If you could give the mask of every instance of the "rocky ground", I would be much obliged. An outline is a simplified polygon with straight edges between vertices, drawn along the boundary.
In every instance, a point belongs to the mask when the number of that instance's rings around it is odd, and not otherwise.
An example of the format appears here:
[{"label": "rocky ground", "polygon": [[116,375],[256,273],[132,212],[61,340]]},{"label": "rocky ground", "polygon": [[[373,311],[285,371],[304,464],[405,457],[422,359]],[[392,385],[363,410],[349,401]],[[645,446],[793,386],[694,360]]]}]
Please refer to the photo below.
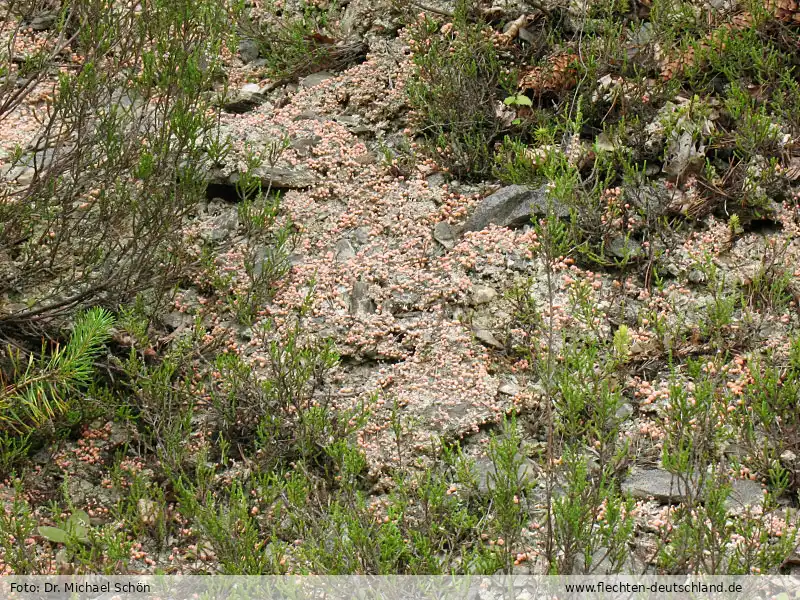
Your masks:
[{"label": "rocky ground", "polygon": [[[617,412],[623,437],[631,445],[620,489],[633,495],[639,546],[627,567],[641,569],[683,492],[661,462],[673,374],[664,355],[664,327],[685,336],[670,345],[677,356],[708,356],[709,369],[717,370],[733,415],[751,379],[749,356],[771,349],[777,362],[787,355],[800,318],[797,296],[771,310],[735,309],[728,326],[748,337],[722,351],[704,326],[721,289],[746,289],[769,259],[791,276],[790,293],[800,295],[798,197],[769,204],[766,217],[736,233],[718,214],[709,214],[677,232],[660,268],[663,283],[649,286],[636,271],[622,272],[563,257],[554,262],[552,290],[532,220],[546,215],[546,188],[458,181],[415,150],[405,86],[413,73],[412,53],[406,34],[386,35],[399,27],[388,8],[354,0],[344,9],[344,25],[369,43],[365,61],[338,72],[318,72],[272,90],[248,56],[230,57],[230,79],[239,91],[222,115],[222,130],[233,140],[233,156],[214,172],[208,200],[187,227],[187,236],[214,243],[216,264],[244,284],[247,243],[231,193],[247,149],[258,150],[281,138],[289,143],[277,162],[256,173],[281,194],[281,218],[292,222],[298,234],[290,256],[291,270],[258,318],[272,320],[278,333],[291,325],[310,290],[312,311],[303,320],[304,336],[331,339],[342,359],[319,393],[341,408],[370,404],[369,418],[358,439],[368,465],[371,498],[381,501],[393,488],[392,471],[400,464],[420,470],[431,465],[437,440],[460,440],[484,482],[492,467],[486,453],[490,434],[507,414],[518,413],[523,432],[524,476],[541,481],[545,391],[535,369],[514,348],[529,342],[516,317],[512,291],[523,284],[559,333],[583,328],[608,341],[623,323],[630,334],[630,368],[619,383],[625,400]],[[96,422],[74,440],[67,440],[34,456],[38,476],[26,477],[25,493],[33,504],[52,495],[55,481],[66,485],[73,504],[102,522],[116,501],[107,473],[115,449],[125,446],[128,433],[120,423]],[[250,327],[238,324],[219,300],[198,286],[183,286],[163,320],[165,334],[181,333],[200,315],[214,332],[257,373],[267,373],[268,349]],[[131,550],[129,568],[144,572],[212,569],[213,556],[176,540],[173,549],[154,554],[146,541]],[[2,124],[0,170],[16,144],[27,144],[37,132],[35,112],[43,109],[50,81]],[[770,482],[743,462],[735,474],[728,507],[732,515],[759,508]],[[796,518],[797,498],[786,494],[764,519],[775,536]],[[696,188],[672,183],[667,172],[653,178],[674,203],[689,202]],[[521,545],[536,546],[537,506],[533,506]],[[121,468],[133,472],[150,468],[130,450]],[[800,472],[800,458],[789,448],[780,457],[786,469]],[[520,569],[541,569],[533,550],[518,562]],[[10,504],[14,487],[9,479],[0,486],[3,501]],[[7,175],[23,185],[29,172],[18,167]],[[609,253],[625,257],[622,239],[609,245]],[[395,444],[397,415],[403,424],[403,445]],[[410,169],[398,167],[410,148],[415,158]],[[592,310],[588,316],[575,299],[579,292]],[[648,249],[637,241],[632,253],[644,257]],[[564,354],[570,336],[565,336],[554,352]],[[44,546],[42,538],[31,538],[17,543]],[[146,523],[150,508],[145,501],[139,515]],[[717,426],[736,427],[721,414]],[[35,44],[36,31],[28,31],[24,40]],[[57,570],[64,560],[56,556],[50,567]],[[620,195],[611,188],[609,202]]]}]

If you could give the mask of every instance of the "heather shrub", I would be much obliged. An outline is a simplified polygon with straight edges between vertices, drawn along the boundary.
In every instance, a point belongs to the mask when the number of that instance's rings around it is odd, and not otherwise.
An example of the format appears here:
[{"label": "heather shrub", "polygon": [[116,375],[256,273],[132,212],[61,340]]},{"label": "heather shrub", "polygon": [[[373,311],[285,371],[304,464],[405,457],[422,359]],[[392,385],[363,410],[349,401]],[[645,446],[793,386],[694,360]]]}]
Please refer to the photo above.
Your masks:
[{"label": "heather shrub", "polygon": [[[59,73],[35,149],[17,148],[7,179],[0,187],[0,254],[5,262],[0,283],[0,330],[8,351],[1,365],[4,387],[0,404],[4,449],[19,457],[26,435],[43,433],[64,416],[71,427],[89,416],[76,411],[90,387],[103,387],[92,372],[96,362],[105,363],[101,350],[110,337],[111,314],[97,306],[115,311],[137,298],[148,320],[161,311],[174,284],[187,275],[190,260],[183,225],[205,193],[206,142],[211,143],[215,124],[207,91],[213,84],[222,46],[229,41],[229,18],[239,10],[235,3],[154,1],[141,8],[103,0],[82,0],[65,4],[52,26],[57,48],[65,38],[80,61],[80,68]],[[46,46],[38,60],[45,71],[52,68],[56,58]],[[24,4],[11,2],[9,14],[19,14]],[[102,389],[90,396],[104,396]]]},{"label": "heather shrub", "polygon": [[467,21],[467,5],[461,2],[452,22],[443,25],[428,16],[411,25],[410,40],[415,68],[414,76],[408,85],[408,96],[414,112],[414,120],[427,152],[441,165],[457,176],[478,179],[491,173],[493,161],[493,145],[503,127],[496,110],[498,103],[508,95],[503,89],[510,84],[510,77],[505,71],[491,40],[491,30],[482,24]]},{"label": "heather shrub", "polygon": [[182,225],[204,193],[204,145],[214,128],[205,91],[210,87],[229,21],[228,6],[214,2],[154,2],[141,12],[114,2],[82,1],[71,6],[70,17],[81,19],[77,41],[83,64],[78,71],[61,73],[36,152],[17,152],[15,164],[25,175],[25,185],[6,185],[0,192],[0,250],[14,262],[11,272],[0,283],[0,291],[15,301],[0,308],[0,322],[6,327],[42,329],[52,321],[67,318],[82,307],[100,303],[114,309],[140,293],[149,293],[150,306],[157,308],[165,292],[183,274],[186,262]]},{"label": "heather shrub", "polygon": [[337,26],[338,8],[336,4],[302,2],[299,11],[288,13],[279,2],[270,1],[244,12],[238,22],[238,27],[242,35],[254,40],[265,63],[265,70],[270,77],[278,81],[286,81],[325,69],[335,70],[357,61],[365,56],[366,46],[359,40],[344,40]]}]

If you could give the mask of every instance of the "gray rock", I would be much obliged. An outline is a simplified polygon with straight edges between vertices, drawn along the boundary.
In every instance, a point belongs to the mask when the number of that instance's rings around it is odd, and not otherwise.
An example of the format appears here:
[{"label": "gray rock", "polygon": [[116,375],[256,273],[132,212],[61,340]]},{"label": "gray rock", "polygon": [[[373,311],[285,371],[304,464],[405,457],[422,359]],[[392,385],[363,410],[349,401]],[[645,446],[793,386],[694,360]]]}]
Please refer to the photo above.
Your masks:
[{"label": "gray rock", "polygon": [[277,167],[266,167],[262,166],[255,171],[261,178],[264,184],[271,184],[273,188],[286,189],[305,189],[311,187],[317,183],[318,178],[312,171],[302,168],[289,169]]},{"label": "gray rock", "polygon": [[745,461],[748,454],[746,447],[740,444],[734,442],[730,442],[722,445],[721,449],[725,456],[741,462]]},{"label": "gray rock", "polygon": [[322,71],[317,73],[312,74],[300,79],[300,86],[304,88],[309,88],[314,87],[334,77],[332,73],[326,71]]},{"label": "gray rock", "polygon": [[137,505],[137,510],[140,521],[144,524],[147,525],[154,523],[158,515],[158,511],[154,501],[146,498],[139,498]]},{"label": "gray rock", "polygon": [[663,271],[671,276],[676,278],[681,276],[682,272],[680,268],[675,262],[670,260],[666,260],[662,266]]},{"label": "gray rock", "polygon": [[213,226],[207,237],[213,242],[219,242],[227,238],[237,230],[239,223],[236,211],[225,211],[214,219]]},{"label": "gray rock", "polygon": [[[622,482],[621,488],[623,492],[629,492],[635,498],[642,499],[653,498],[662,504],[679,503],[687,500],[690,494],[695,495],[697,491],[696,479],[686,485],[686,478],[680,478],[662,469],[645,470],[634,469],[626,480]],[[730,511],[741,510],[748,506],[759,506],[763,501],[763,488],[756,482],[748,480],[733,480],[731,484],[731,493],[726,502],[726,508]]]},{"label": "gray rock", "polygon": [[698,269],[692,269],[689,273],[687,278],[690,283],[694,284],[698,284],[702,283],[706,280],[706,276],[704,272]]},{"label": "gray rock", "polygon": [[254,40],[249,38],[245,38],[239,41],[239,54],[242,60],[245,64],[250,63],[258,59],[260,54],[259,44]]},{"label": "gray rock", "polygon": [[634,260],[642,258],[644,254],[641,244],[636,240],[622,236],[618,236],[613,239],[605,248],[606,253],[614,258]]},{"label": "gray rock", "polygon": [[421,300],[421,296],[414,292],[407,292],[395,291],[397,292],[392,292],[391,297],[385,304],[387,311],[393,314],[406,312],[413,309]]},{"label": "gray rock", "polygon": [[674,177],[679,177],[690,171],[701,168],[705,158],[705,147],[701,138],[699,141],[695,139],[695,135],[690,131],[684,131],[678,135],[673,137],[670,141],[667,148],[667,157],[663,166],[663,172]]},{"label": "gray rock", "polygon": [[360,115],[339,115],[334,117],[334,121],[346,127],[352,127],[360,125],[362,122]]},{"label": "gray rock", "polygon": [[379,360],[383,358],[376,345],[375,344],[364,347],[361,352],[361,356],[365,359],[371,361],[375,361]]},{"label": "gray rock", "polygon": [[115,448],[129,441],[130,439],[130,435],[128,429],[123,425],[112,422],[112,430],[111,435],[108,440],[108,443],[111,448]]},{"label": "gray rock", "polygon": [[[484,494],[494,489],[496,484],[497,476],[497,471],[493,462],[489,457],[481,457],[474,462],[473,473],[476,477],[479,491]],[[534,463],[529,459],[517,453],[516,460],[520,463],[517,470],[518,481],[522,482],[526,480],[530,483],[534,483],[535,477]]]},{"label": "gray rock", "polygon": [[[305,189],[317,184],[318,178],[312,171],[300,167],[292,169],[277,167],[262,166],[254,169],[254,174],[259,177],[264,188],[271,185],[272,189]],[[208,182],[225,185],[235,185],[239,179],[239,174],[235,172],[225,175],[223,171],[218,169],[213,171]]]},{"label": "gray rock", "polygon": [[54,558],[55,564],[59,571],[59,572],[68,573],[72,572],[71,569],[74,569],[73,556],[71,552],[65,547],[61,547],[57,552]]},{"label": "gray rock", "polygon": [[35,168],[24,166],[20,166],[9,169],[4,175],[7,181],[12,181],[21,186],[28,186],[32,183],[36,173]]},{"label": "gray rock", "polygon": [[[506,258],[506,268],[513,271],[524,272],[531,268],[533,264],[533,262],[512,251]],[[483,269],[484,273],[489,273],[489,269]]]},{"label": "gray rock", "polygon": [[435,225],[433,232],[434,239],[447,249],[452,249],[455,245],[456,236],[450,224],[445,221],[441,221]]},{"label": "gray rock", "polygon": [[223,105],[223,108],[226,112],[238,114],[244,113],[254,109],[266,100],[261,87],[257,84],[253,83],[249,83],[244,85],[237,93],[235,97]]},{"label": "gray rock", "polygon": [[355,160],[357,163],[365,166],[375,164],[377,163],[377,158],[375,154],[369,151],[355,157]]},{"label": "gray rock", "polygon": [[361,36],[369,30],[375,18],[375,0],[351,0],[348,4],[342,16],[340,24],[340,29],[345,37],[356,36]]},{"label": "gray rock", "polygon": [[716,11],[731,10],[733,3],[729,0],[708,0],[708,4]]},{"label": "gray rock", "polygon": [[[28,153],[24,155],[10,167],[4,170],[2,177],[8,181],[13,181],[22,186],[30,185],[38,171],[40,175],[44,172],[53,164],[56,154],[56,149],[48,148],[47,149]],[[68,153],[71,147],[65,147],[58,152]]]},{"label": "gray rock", "polygon": [[513,396],[517,395],[520,391],[520,387],[516,383],[510,382],[506,382],[499,386],[498,391],[499,394],[509,396]]},{"label": "gray rock", "polygon": [[327,120],[313,109],[305,109],[294,119],[295,121],[312,120],[324,121]]},{"label": "gray rock", "polygon": [[788,561],[788,570],[786,573],[789,577],[800,578],[800,553],[796,552],[791,557],[792,561]]},{"label": "gray rock", "polygon": [[349,310],[351,314],[374,314],[376,311],[376,306],[374,302],[369,296],[369,287],[366,282],[356,281],[353,286],[350,296]]},{"label": "gray rock", "polygon": [[633,414],[634,410],[630,403],[622,403],[617,410],[615,414],[616,418],[624,421],[628,419]]},{"label": "gray rock", "polygon": [[465,231],[479,231],[492,224],[505,227],[520,227],[531,222],[532,216],[547,216],[551,204],[555,215],[559,218],[567,218],[570,213],[567,207],[553,200],[549,200],[544,186],[539,188],[517,185],[513,185],[501,189],[483,200],[478,206],[465,225]]},{"label": "gray rock", "polygon": [[[612,556],[609,547],[602,546],[593,553],[591,565],[587,573],[595,575],[622,573],[630,573],[641,572],[634,564],[634,558],[632,553],[626,551],[625,556],[621,564],[615,565],[614,557]],[[580,572],[586,571],[584,561],[580,560],[576,566]]]},{"label": "gray rock", "polygon": [[762,506],[764,499],[764,492],[762,487],[758,482],[747,479],[742,481],[737,479],[732,482],[732,490],[730,495],[726,502],[726,506],[729,511],[736,511],[743,510],[749,507]]},{"label": "gray rock", "polygon": [[133,97],[123,89],[115,89],[112,93],[110,101],[111,106],[115,106],[125,111],[136,111],[132,114],[139,115],[143,115],[146,107],[144,101],[140,98]]},{"label": "gray rock", "polygon": [[364,227],[360,227],[354,230],[354,236],[357,242],[362,245],[368,243],[370,238],[369,232],[368,228]]},{"label": "gray rock", "polygon": [[519,29],[518,36],[521,40],[529,44],[532,44],[538,40],[538,34],[527,28],[523,27]]},{"label": "gray rock", "polygon": [[290,144],[290,148],[296,151],[300,156],[308,156],[313,148],[322,140],[318,135],[312,135],[308,137],[304,137],[293,140]]},{"label": "gray rock", "polygon": [[69,479],[67,487],[70,501],[76,505],[82,505],[86,503],[89,498],[97,497],[98,488],[89,481],[75,477]]},{"label": "gray rock", "polygon": [[173,330],[177,330],[181,327],[188,327],[192,325],[195,319],[193,315],[175,310],[164,315],[161,320],[164,325]]},{"label": "gray rock", "polygon": [[[20,270],[14,262],[10,255],[4,250],[0,249],[0,286],[4,286],[18,277]],[[5,299],[0,301],[2,303]]]},{"label": "gray rock", "polygon": [[355,257],[356,253],[354,248],[349,240],[344,239],[337,242],[335,246],[336,260],[340,262],[345,262]]},{"label": "gray rock", "polygon": [[372,132],[372,128],[368,125],[364,123],[362,117],[358,115],[341,115],[334,118],[336,122],[344,126],[347,130],[355,135],[360,135]]},{"label": "gray rock", "polygon": [[488,329],[479,328],[474,330],[474,334],[476,339],[483,344],[487,346],[493,347],[497,349],[504,349],[505,347]]},{"label": "gray rock", "polygon": [[426,180],[430,188],[436,188],[441,187],[447,182],[447,178],[444,173],[437,171],[426,177]]},{"label": "gray rock", "polygon": [[662,469],[645,470],[641,469],[633,469],[631,473],[621,484],[622,493],[630,493],[634,498],[643,499],[653,498],[658,502],[663,504],[678,503],[687,499],[687,491],[685,483],[678,477],[667,471]]},{"label": "gray rock", "polygon": [[471,301],[473,305],[479,305],[491,303],[496,298],[497,294],[496,290],[488,286],[476,285],[472,289],[472,294]]},{"label": "gray rock", "polygon": [[29,23],[29,27],[35,31],[43,31],[52,28],[55,24],[58,18],[58,12],[50,12],[48,13],[41,14],[32,18]]},{"label": "gray rock", "polygon": [[628,34],[629,45],[627,50],[628,58],[631,59],[650,48],[652,43],[654,34],[652,24],[648,22],[644,22],[638,27],[631,30]]}]

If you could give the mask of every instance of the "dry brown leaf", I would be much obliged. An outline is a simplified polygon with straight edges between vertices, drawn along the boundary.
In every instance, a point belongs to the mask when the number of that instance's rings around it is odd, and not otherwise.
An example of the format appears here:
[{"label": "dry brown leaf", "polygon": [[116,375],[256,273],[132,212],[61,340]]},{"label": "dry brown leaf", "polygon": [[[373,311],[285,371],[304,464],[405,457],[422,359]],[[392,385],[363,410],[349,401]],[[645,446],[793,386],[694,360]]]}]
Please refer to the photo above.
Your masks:
[{"label": "dry brown leaf", "polygon": [[547,92],[556,92],[570,89],[577,84],[577,70],[574,63],[578,60],[578,56],[570,50],[566,50],[550,55],[544,64],[530,69],[524,73],[519,83],[519,88],[524,91],[531,91],[538,95]]},{"label": "dry brown leaf", "polygon": [[797,0],[767,0],[765,4],[766,9],[777,19],[788,23],[796,23],[800,24],[800,6]]},{"label": "dry brown leaf", "polygon": [[796,181],[800,179],[800,157],[796,156],[792,157],[786,169],[785,176],[791,181]]},{"label": "dry brown leaf", "polygon": [[[726,44],[726,36],[729,32],[745,29],[751,26],[753,22],[753,15],[748,12],[743,12],[733,16],[729,22],[723,24],[709,32],[699,43],[700,48],[705,51],[711,50],[719,52],[724,51]],[[688,66],[696,66],[696,52],[693,45],[683,52],[676,55],[671,56],[662,62],[662,80],[668,81],[683,73]]]}]

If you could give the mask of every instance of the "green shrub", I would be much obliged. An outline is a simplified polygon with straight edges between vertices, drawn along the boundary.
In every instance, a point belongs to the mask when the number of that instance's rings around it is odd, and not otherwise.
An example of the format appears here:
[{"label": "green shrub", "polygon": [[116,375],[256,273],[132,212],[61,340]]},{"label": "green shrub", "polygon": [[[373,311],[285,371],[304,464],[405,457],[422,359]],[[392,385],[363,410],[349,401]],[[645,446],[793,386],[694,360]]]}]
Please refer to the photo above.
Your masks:
[{"label": "green shrub", "polygon": [[287,12],[273,0],[269,0],[260,6],[257,14],[252,10],[244,13],[239,21],[239,29],[243,35],[255,41],[259,48],[259,54],[265,61],[268,76],[277,81],[285,81],[325,69],[337,69],[356,61],[364,56],[366,48],[360,41],[342,42],[340,33],[336,27],[337,5],[333,2],[323,8],[307,2],[301,2],[299,12]]},{"label": "green shrub", "polygon": [[775,486],[780,493],[782,487],[795,496],[800,490],[800,462],[797,458],[800,454],[800,415],[797,410],[797,398],[800,391],[800,337],[795,336],[791,341],[788,361],[778,361],[773,354],[769,353],[762,357],[756,356],[747,363],[753,380],[744,389],[737,421],[743,432],[743,438],[754,469],[763,477],[769,480],[780,480],[780,472],[785,472],[785,482]]},{"label": "green shrub", "polygon": [[3,561],[12,568],[15,574],[22,575],[41,574],[45,568],[45,559],[39,555],[35,546],[21,543],[36,533],[37,522],[29,503],[25,498],[21,479],[13,479],[13,486],[14,495],[12,500],[5,505],[4,510],[0,511],[0,549],[3,553]]},{"label": "green shrub", "polygon": [[0,294],[8,294],[15,304],[0,304],[0,325],[40,331],[74,315],[79,309],[102,302],[111,307],[128,302],[140,291],[152,294],[149,308],[156,310],[174,282],[183,277],[188,263],[183,225],[205,192],[205,144],[216,124],[208,112],[212,101],[206,92],[216,78],[216,66],[222,45],[227,41],[230,16],[237,6],[209,0],[156,0],[138,12],[136,4],[123,4],[110,0],[77,0],[69,6],[70,18],[56,25],[65,36],[67,25],[79,23],[75,40],[81,67],[59,73],[56,89],[34,153],[18,152],[14,165],[30,175],[25,185],[0,187],[0,252],[14,260],[14,276],[0,280]]},{"label": "green shrub", "polygon": [[467,22],[466,9],[462,2],[449,31],[445,32],[433,18],[425,17],[411,27],[411,45],[415,70],[414,76],[406,88],[417,128],[425,143],[425,149],[437,162],[456,176],[479,179],[492,172],[493,160],[493,145],[502,130],[502,125],[496,113],[498,104],[509,95],[511,78],[505,71],[491,40],[490,32],[484,25]]}]

